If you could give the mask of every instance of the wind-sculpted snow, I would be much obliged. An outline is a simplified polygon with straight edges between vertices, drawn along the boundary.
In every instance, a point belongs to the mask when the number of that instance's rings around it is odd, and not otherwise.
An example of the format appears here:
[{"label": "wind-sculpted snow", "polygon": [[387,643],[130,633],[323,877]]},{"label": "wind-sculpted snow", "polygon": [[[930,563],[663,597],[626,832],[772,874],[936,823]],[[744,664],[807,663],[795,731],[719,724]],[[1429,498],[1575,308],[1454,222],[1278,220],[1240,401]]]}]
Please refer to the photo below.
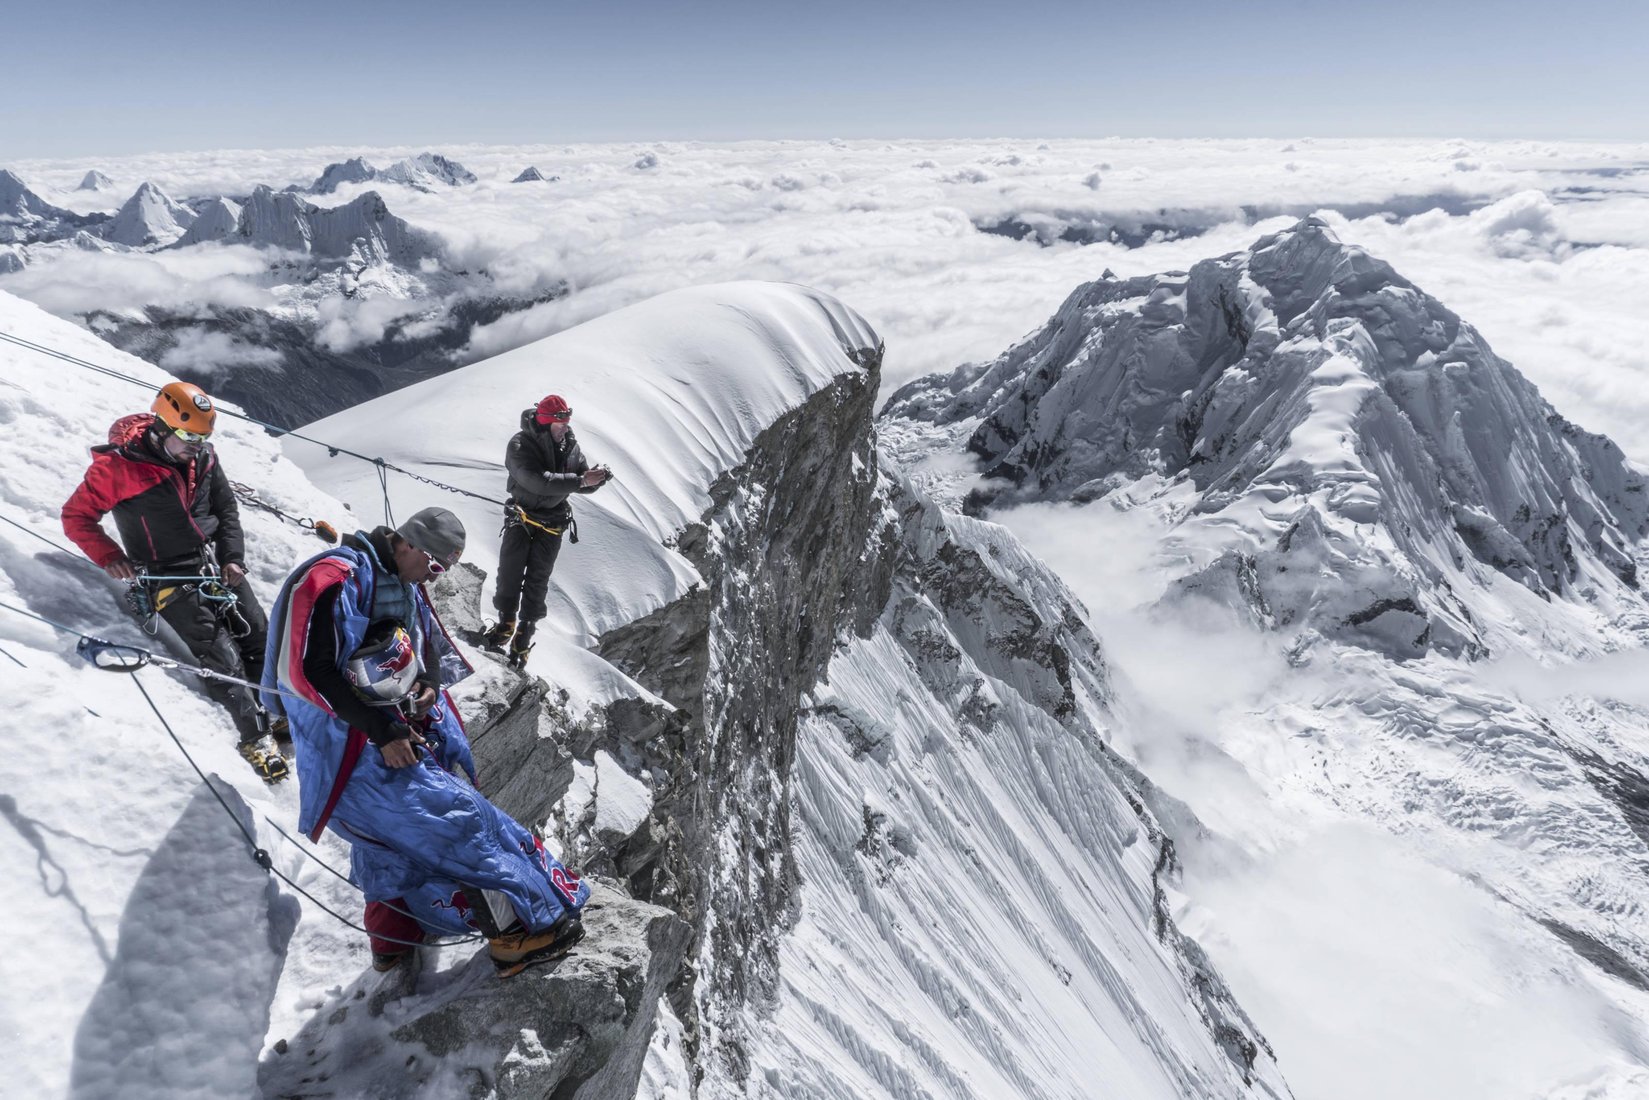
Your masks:
[{"label": "wind-sculpted snow", "polygon": [[1323,222],[1309,219],[1242,252],[1162,276],[1091,282],[1074,293],[1047,326],[996,360],[914,383],[893,396],[886,414],[944,425],[977,422],[966,443],[987,474],[971,507],[1051,500],[1088,501],[1148,475],[1183,483],[1192,502],[1180,525],[1185,543],[1206,569],[1184,583],[1237,595],[1258,619],[1284,629],[1310,628],[1397,654],[1482,653],[1498,643],[1479,596],[1492,570],[1543,598],[1583,599],[1608,611],[1639,604],[1634,549],[1649,529],[1649,485],[1611,442],[1570,425],[1466,323],[1368,253],[1339,244]]}]

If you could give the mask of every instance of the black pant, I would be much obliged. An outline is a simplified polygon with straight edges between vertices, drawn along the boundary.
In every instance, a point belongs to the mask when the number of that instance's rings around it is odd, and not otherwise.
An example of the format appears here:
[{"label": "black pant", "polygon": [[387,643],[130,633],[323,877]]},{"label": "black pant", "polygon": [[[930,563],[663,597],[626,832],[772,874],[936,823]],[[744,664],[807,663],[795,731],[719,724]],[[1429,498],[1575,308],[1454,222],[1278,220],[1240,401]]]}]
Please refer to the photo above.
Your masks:
[{"label": "black pant", "polygon": [[[175,592],[169,602],[157,612],[173,629],[202,667],[223,674],[258,682],[263,671],[268,620],[247,579],[231,590],[239,598],[232,608],[200,597],[198,590]],[[209,679],[202,680],[207,694],[229,711],[243,739],[255,738],[261,733],[258,720],[261,709],[253,689]]]},{"label": "black pant", "polygon": [[546,597],[549,580],[562,543],[562,537],[517,521],[506,524],[501,545],[495,598],[495,605],[501,620],[535,623],[547,614]]}]

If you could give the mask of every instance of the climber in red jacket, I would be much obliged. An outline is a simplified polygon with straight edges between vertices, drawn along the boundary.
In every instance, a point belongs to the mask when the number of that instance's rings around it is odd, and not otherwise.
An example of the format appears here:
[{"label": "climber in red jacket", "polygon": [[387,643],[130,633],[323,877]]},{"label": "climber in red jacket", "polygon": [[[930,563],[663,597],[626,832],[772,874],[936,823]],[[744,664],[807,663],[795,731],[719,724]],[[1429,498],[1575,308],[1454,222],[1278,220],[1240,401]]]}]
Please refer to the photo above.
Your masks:
[{"label": "climber in red jacket", "polygon": [[[150,413],[123,417],[110,428],[108,444],[92,447],[92,465],[61,511],[64,531],[87,556],[113,578],[132,584],[144,607],[167,621],[204,668],[255,683],[262,676],[267,618],[246,578],[243,536],[236,496],[209,440],[217,414],[211,398],[192,383],[171,382],[159,390]],[[207,691],[229,711],[241,734],[241,752],[267,780],[286,774],[285,760],[264,741],[270,723],[252,690],[209,679]],[[101,519],[112,511],[120,544],[102,529]],[[148,581],[150,576],[202,578],[197,581]]]}]

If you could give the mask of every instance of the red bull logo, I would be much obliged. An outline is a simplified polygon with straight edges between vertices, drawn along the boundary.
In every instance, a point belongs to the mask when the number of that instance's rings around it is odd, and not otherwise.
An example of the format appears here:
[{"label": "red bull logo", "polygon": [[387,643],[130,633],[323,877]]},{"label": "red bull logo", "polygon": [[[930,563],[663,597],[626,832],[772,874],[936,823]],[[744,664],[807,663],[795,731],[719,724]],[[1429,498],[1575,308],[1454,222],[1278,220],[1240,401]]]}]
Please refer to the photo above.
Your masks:
[{"label": "red bull logo", "polygon": [[385,652],[377,664],[377,670],[386,677],[393,677],[409,668],[415,662],[415,656],[410,639],[405,632],[398,630],[394,635],[392,647]]},{"label": "red bull logo", "polygon": [[432,907],[442,908],[455,910],[460,920],[473,926],[475,922],[471,919],[471,907],[464,890],[454,890],[447,899],[437,898],[433,899],[431,903]]}]

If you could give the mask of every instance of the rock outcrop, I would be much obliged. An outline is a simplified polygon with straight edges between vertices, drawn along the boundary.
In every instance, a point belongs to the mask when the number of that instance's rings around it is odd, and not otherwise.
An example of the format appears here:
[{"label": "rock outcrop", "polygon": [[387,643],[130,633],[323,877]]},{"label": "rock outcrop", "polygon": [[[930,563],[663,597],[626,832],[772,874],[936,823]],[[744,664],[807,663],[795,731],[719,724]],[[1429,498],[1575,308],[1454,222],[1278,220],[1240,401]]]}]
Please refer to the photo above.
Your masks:
[{"label": "rock outcrop", "polygon": [[468,963],[435,974],[407,965],[382,977],[371,972],[337,994],[300,1034],[283,1041],[262,1063],[257,1080],[264,1095],[290,1097],[501,1098],[559,1098],[563,1100],[628,1100],[633,1097],[663,991],[680,966],[689,937],[687,924],[666,910],[629,899],[598,885],[585,912],[586,939],[568,956],[500,983],[482,948]]}]

